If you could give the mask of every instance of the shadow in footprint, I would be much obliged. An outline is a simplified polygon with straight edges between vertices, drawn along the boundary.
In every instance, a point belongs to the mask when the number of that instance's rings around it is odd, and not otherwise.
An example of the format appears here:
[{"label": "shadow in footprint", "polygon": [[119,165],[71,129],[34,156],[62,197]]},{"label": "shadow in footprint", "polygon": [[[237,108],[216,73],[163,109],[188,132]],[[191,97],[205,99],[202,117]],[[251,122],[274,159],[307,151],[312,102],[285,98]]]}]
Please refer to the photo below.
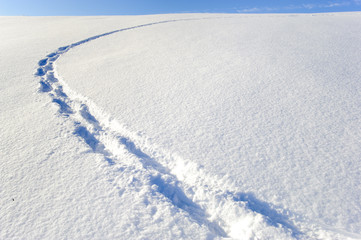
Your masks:
[{"label": "shadow in footprint", "polygon": [[124,137],[120,137],[119,142],[124,145],[127,150],[128,151],[138,157],[142,164],[144,168],[150,168],[154,169],[160,173],[156,176],[153,176],[151,180],[151,184],[156,185],[158,192],[167,198],[175,206],[183,210],[188,213],[190,217],[198,223],[198,224],[207,226],[210,230],[212,232],[222,237],[227,237],[226,232],[216,223],[208,220],[206,212],[198,205],[188,198],[181,188],[177,184],[176,177],[169,173],[167,169],[155,160],[150,156],[137,147],[134,142],[129,139]]},{"label": "shadow in footprint", "polygon": [[105,150],[105,146],[98,140],[97,140],[93,134],[89,132],[86,128],[82,126],[77,126],[74,132],[74,134],[82,138],[89,147],[95,152],[102,154],[109,165],[114,165],[115,163],[109,156],[110,154]]},{"label": "shadow in footprint", "polygon": [[47,59],[43,59],[38,62],[39,67],[40,66],[43,66],[47,64],[48,59],[46,58]]},{"label": "shadow in footprint", "polygon": [[54,72],[48,72],[46,76],[46,79],[49,81],[55,83],[53,82],[58,82],[58,79],[54,76]]},{"label": "shadow in footprint", "polygon": [[226,233],[217,223],[209,221],[206,213],[202,208],[187,197],[180,187],[178,187],[176,182],[173,181],[171,177],[167,178],[168,177],[162,178],[160,174],[151,179],[151,183],[157,186],[157,191],[170,200],[173,205],[183,210],[188,213],[190,217],[201,225],[206,225],[210,231],[222,237],[227,237]]},{"label": "shadow in footprint", "polygon": [[49,92],[53,89],[51,85],[48,83],[44,81],[40,81],[39,84],[40,82],[40,86],[39,90],[42,92]]},{"label": "shadow in footprint", "polygon": [[34,74],[37,76],[44,76],[45,74],[45,73],[44,69],[40,67],[41,68],[38,68],[36,73]]},{"label": "shadow in footprint", "polygon": [[58,54],[54,52],[49,54],[46,56],[50,58],[56,56]]},{"label": "shadow in footprint", "polygon": [[59,87],[55,89],[56,96],[59,97],[63,98],[67,98],[67,96],[64,92],[62,86],[59,86]]},{"label": "shadow in footprint", "polygon": [[80,113],[83,118],[88,122],[98,127],[99,125],[99,123],[97,119],[90,113],[88,108],[87,106],[83,104],[81,107]]},{"label": "shadow in footprint", "polygon": [[59,99],[55,99],[57,98],[53,99],[53,102],[57,103],[59,106],[60,107],[59,112],[62,113],[68,114],[72,114],[73,112],[70,106],[63,101]]},{"label": "shadow in footprint", "polygon": [[287,216],[284,215],[276,211],[273,206],[272,206],[268,203],[257,199],[253,193],[238,193],[236,194],[232,194],[233,196],[233,200],[237,202],[244,202],[249,209],[266,217],[268,223],[273,226],[277,227],[280,225],[288,229],[292,232],[292,236],[295,237],[302,235],[302,234],[290,221]]},{"label": "shadow in footprint", "polygon": [[135,145],[132,141],[124,137],[120,137],[119,139],[120,143],[124,145],[129,152],[144,160],[145,159],[151,159],[149,155],[146,154],[138,148]]},{"label": "shadow in footprint", "polygon": [[81,137],[94,152],[99,152],[104,150],[104,145],[99,142],[85,127],[81,126],[80,126],[75,129],[74,134],[75,134]]}]

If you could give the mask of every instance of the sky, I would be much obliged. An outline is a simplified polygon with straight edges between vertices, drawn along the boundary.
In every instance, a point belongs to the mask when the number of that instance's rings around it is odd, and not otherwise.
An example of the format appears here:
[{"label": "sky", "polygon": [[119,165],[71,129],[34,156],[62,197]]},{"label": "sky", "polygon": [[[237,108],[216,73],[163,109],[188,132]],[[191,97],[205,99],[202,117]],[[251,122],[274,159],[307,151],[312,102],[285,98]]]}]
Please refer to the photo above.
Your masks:
[{"label": "sky", "polygon": [[21,15],[28,16],[55,16],[88,15],[138,15],[153,14],[176,13],[258,13],[306,13],[329,12],[361,11],[361,0],[332,0],[328,1],[322,0],[315,1],[309,0],[281,0],[277,1],[257,0],[182,0],[176,1],[172,0],[0,0],[0,16],[17,16]]}]

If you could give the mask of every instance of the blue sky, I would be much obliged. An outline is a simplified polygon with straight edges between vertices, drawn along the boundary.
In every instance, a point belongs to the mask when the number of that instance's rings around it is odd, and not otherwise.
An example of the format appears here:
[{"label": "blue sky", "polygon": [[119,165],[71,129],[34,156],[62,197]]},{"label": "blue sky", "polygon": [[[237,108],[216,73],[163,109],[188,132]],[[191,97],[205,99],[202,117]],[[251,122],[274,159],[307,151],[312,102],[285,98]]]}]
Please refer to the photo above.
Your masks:
[{"label": "blue sky", "polygon": [[6,16],[13,15],[41,16],[56,15],[133,15],[154,14],[173,13],[196,12],[225,13],[304,13],[327,12],[361,11],[361,0],[338,0],[325,1],[297,0],[291,1],[281,0],[277,1],[255,0],[182,0],[175,1],[168,0],[0,0],[0,15]]}]

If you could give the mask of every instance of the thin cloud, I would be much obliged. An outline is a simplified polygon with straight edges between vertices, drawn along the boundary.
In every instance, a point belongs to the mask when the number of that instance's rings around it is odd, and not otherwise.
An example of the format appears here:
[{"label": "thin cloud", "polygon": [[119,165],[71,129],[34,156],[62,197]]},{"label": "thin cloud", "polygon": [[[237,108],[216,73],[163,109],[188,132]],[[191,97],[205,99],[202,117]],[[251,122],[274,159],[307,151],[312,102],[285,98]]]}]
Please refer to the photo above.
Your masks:
[{"label": "thin cloud", "polygon": [[242,13],[249,13],[258,12],[262,11],[261,8],[253,7],[255,8],[240,9],[241,10],[237,9],[237,12]]},{"label": "thin cloud", "polygon": [[[330,2],[327,4],[310,4],[290,5],[282,7],[255,7],[251,8],[237,9],[236,11],[239,13],[246,13],[265,12],[273,12],[283,10],[287,10],[306,9],[310,10],[312,9],[333,8],[337,7],[348,6],[352,4],[352,2],[348,1],[344,1],[340,2]],[[354,4],[361,5],[361,0],[353,0]]]},{"label": "thin cloud", "polygon": [[334,7],[349,6],[350,4],[350,2],[343,2],[339,3],[335,2],[337,3],[331,3],[327,5],[323,6],[329,8],[330,7]]},{"label": "thin cloud", "polygon": [[254,8],[238,9],[237,10],[238,13],[247,13],[264,12],[270,12],[280,10],[280,8],[275,8],[265,7],[261,8],[255,7]]},{"label": "thin cloud", "polygon": [[348,6],[352,3],[348,1],[343,1],[345,2],[334,2],[327,4],[322,5],[318,5],[319,8],[330,8],[337,7]]}]

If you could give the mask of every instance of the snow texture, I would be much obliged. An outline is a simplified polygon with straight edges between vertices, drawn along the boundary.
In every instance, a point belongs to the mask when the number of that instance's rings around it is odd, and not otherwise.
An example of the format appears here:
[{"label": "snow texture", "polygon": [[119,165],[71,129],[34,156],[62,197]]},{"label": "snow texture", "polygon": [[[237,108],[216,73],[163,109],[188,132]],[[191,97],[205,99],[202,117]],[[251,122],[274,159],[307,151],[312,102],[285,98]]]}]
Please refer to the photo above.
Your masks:
[{"label": "snow texture", "polygon": [[[360,80],[361,16],[358,12],[341,14],[293,15],[236,15],[188,14],[128,17],[41,17],[37,18],[7,17],[0,18],[3,31],[0,47],[2,52],[1,65],[1,167],[0,237],[5,239],[18,238],[37,239],[41,238],[142,239],[361,239],[360,139]],[[47,49],[57,49],[46,53]]]}]

